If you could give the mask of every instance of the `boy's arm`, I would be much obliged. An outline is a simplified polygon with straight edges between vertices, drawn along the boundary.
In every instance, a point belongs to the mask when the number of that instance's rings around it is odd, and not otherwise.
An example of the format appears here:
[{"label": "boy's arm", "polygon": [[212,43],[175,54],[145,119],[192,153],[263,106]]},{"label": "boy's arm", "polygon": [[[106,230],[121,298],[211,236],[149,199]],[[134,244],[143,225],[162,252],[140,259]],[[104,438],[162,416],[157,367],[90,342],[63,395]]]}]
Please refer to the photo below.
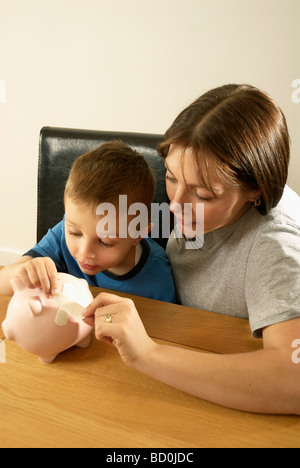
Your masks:
[{"label": "boy's arm", "polygon": [[58,279],[56,266],[52,259],[48,257],[41,257],[33,258],[27,255],[12,265],[7,267],[0,272],[0,294],[12,296],[13,291],[10,285],[10,279],[17,277],[21,280],[25,287],[32,288],[39,288],[43,289],[45,295],[50,298],[52,294],[58,294]]},{"label": "boy's arm", "polygon": [[31,258],[33,257],[25,255],[16,262],[4,268],[0,271],[0,294],[2,295],[11,296],[13,295],[13,291],[10,284],[10,280],[14,277],[18,276],[21,267],[25,263],[33,259]]}]

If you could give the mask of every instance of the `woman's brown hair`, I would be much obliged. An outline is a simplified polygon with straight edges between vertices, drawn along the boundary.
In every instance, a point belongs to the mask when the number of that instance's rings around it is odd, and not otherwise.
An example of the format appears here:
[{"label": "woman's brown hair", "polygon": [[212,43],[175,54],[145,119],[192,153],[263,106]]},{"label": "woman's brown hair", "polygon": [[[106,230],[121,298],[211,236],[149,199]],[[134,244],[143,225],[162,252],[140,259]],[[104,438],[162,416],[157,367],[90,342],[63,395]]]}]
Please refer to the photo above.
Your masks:
[{"label": "woman's brown hair", "polygon": [[230,84],[212,90],[206,93],[182,111],[171,126],[166,132],[164,142],[160,145],[159,150],[162,156],[166,157],[172,144],[181,146],[183,150],[190,149],[196,161],[200,179],[205,186],[211,189],[208,177],[208,169],[213,168],[224,183],[231,185],[238,185],[247,190],[259,190],[261,204],[257,208],[261,214],[266,214],[271,208],[275,207],[281,198],[287,180],[290,151],[290,142],[286,120],[283,113],[276,103],[265,93],[250,85],[240,85]]}]

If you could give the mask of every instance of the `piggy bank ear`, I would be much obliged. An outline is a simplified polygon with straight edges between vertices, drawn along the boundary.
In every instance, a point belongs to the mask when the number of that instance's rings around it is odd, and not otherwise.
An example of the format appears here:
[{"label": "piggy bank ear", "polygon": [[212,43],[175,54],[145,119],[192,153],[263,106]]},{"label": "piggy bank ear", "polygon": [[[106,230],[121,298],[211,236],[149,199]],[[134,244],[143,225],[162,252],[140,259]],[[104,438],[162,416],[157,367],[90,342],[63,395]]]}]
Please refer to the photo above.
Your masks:
[{"label": "piggy bank ear", "polygon": [[32,297],[27,299],[27,302],[31,311],[33,315],[39,315],[42,311],[43,307],[39,297]]},{"label": "piggy bank ear", "polygon": [[16,277],[15,277],[10,280],[10,284],[14,292],[15,293],[23,290],[25,287],[24,283],[22,282],[20,278]]}]

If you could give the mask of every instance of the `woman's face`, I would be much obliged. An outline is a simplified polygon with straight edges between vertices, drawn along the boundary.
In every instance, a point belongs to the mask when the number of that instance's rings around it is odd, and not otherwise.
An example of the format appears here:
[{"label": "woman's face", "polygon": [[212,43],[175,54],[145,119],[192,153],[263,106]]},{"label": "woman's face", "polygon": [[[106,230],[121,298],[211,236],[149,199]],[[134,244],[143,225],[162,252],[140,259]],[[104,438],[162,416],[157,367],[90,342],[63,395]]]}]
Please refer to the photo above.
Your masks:
[{"label": "woman's face", "polygon": [[[177,220],[178,226],[182,233],[191,238],[196,231],[199,236],[199,227],[202,221],[199,217],[201,210],[197,209],[198,204],[203,204],[204,208],[204,223],[202,233],[206,233],[220,228],[228,226],[241,217],[250,208],[250,201],[254,201],[258,197],[257,192],[246,192],[239,187],[226,187],[222,181],[213,173],[209,173],[209,178],[214,194],[199,184],[198,169],[193,156],[190,150],[185,151],[184,163],[182,166],[182,147],[175,145],[171,145],[168,155],[165,160],[166,170],[166,185],[169,198],[171,202],[170,207]],[[190,204],[190,210],[184,211],[184,204]]]}]

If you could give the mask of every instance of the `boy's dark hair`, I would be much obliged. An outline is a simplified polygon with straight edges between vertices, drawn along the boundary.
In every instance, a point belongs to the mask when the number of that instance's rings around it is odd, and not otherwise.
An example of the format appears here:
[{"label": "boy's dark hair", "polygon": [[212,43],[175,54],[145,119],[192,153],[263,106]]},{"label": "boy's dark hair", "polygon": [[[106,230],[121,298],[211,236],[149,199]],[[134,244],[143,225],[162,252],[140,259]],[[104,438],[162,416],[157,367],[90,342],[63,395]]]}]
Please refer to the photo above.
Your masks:
[{"label": "boy's dark hair", "polygon": [[156,183],[154,174],[149,164],[145,158],[136,151],[132,149],[121,141],[110,141],[91,151],[79,157],[73,164],[65,189],[65,197],[68,196],[74,201],[86,202],[98,206],[100,203],[107,202],[118,205],[119,195],[127,195],[128,206],[133,203],[138,202],[147,205],[149,216],[151,213],[151,205],[154,196]]}]

